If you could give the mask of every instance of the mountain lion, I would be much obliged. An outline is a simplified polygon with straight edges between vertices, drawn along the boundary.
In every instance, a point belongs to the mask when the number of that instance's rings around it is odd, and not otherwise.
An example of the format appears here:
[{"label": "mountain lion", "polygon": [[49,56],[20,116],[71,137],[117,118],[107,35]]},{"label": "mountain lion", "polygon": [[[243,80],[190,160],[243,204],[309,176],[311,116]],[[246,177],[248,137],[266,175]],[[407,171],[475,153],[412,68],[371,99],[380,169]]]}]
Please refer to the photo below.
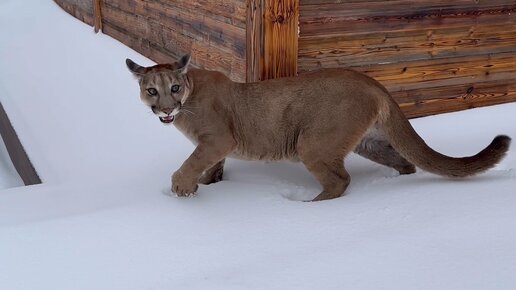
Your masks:
[{"label": "mountain lion", "polygon": [[207,184],[221,181],[225,157],[231,157],[249,160],[300,160],[322,185],[323,191],[313,200],[323,200],[341,197],[350,182],[350,177],[344,167],[344,158],[351,150],[378,163],[394,168],[402,174],[415,173],[415,166],[435,174],[450,177],[466,177],[486,171],[502,160],[509,148],[511,139],[504,135],[497,136],[486,148],[471,157],[455,158],[446,156],[431,149],[415,131],[389,93],[380,83],[361,73],[346,69],[325,69],[292,77],[275,79],[252,83],[235,83],[220,72],[189,68],[190,56],[186,55],[174,63],[143,67],[127,58],[126,65],[139,81],[141,100],[152,109],[162,123],[174,125],[197,146],[193,153],[172,176],[172,191],[179,196],[189,196],[197,191],[198,183]]}]

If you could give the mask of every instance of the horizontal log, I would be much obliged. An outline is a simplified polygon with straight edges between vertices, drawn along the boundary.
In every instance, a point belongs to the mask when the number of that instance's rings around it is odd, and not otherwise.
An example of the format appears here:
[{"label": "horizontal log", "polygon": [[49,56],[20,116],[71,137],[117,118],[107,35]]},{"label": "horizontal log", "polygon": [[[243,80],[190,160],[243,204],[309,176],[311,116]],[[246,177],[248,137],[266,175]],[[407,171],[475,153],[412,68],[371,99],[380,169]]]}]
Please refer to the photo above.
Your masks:
[{"label": "horizontal log", "polygon": [[418,61],[414,62],[364,66],[354,68],[359,70],[381,82],[391,91],[395,91],[415,89],[428,87],[460,84],[466,82],[479,82],[499,80],[507,78],[512,78],[516,73],[516,52],[493,54],[471,57],[466,57],[447,59]]},{"label": "horizontal log", "polygon": [[[512,85],[516,79],[516,0],[389,0],[299,0],[300,8],[299,18],[298,73],[328,67],[350,67],[370,75],[386,86],[408,116],[420,116],[516,100],[516,88]],[[218,70],[239,81],[258,79],[264,63],[260,56],[264,49],[261,37],[263,21],[255,21],[259,13],[263,17],[266,11],[248,8],[260,5],[264,1],[230,0],[211,1],[207,0],[104,0],[104,31],[158,62],[167,62],[186,52],[192,52],[194,63],[203,68]],[[66,10],[88,23],[92,22],[91,1],[57,0]],[[74,6],[70,2],[82,2]]]},{"label": "horizontal log", "polygon": [[[145,38],[134,36],[134,33],[127,31],[118,25],[106,20],[104,23],[104,32],[112,36],[130,47],[154,60],[159,63],[165,63],[175,61],[181,54],[190,52],[192,55],[192,61],[196,66],[223,72],[235,81],[245,81],[245,60],[234,57],[233,53],[222,51],[212,47],[208,47],[191,40],[187,37],[175,34],[173,36],[176,42],[164,45],[163,43],[158,44]],[[151,24],[150,31],[161,31],[161,33],[167,35],[170,33],[167,29],[160,27],[159,30],[153,29],[153,24]],[[156,39],[150,36],[153,34],[148,34],[150,39]]]},{"label": "horizontal log", "polygon": [[177,60],[177,56],[176,56],[171,52],[144,39],[131,36],[128,32],[121,28],[108,22],[104,22],[103,30],[105,34],[109,35],[121,42],[129,47],[153,60],[158,63],[169,63]]},{"label": "horizontal log", "polygon": [[92,1],[78,1],[76,4],[76,1],[64,0],[54,0],[54,2],[64,10],[76,18],[89,25],[92,27],[94,22]]},{"label": "horizontal log", "polygon": [[402,62],[429,59],[437,59],[480,55],[488,52],[492,54],[516,51],[516,25],[491,25],[483,27],[465,27],[458,29],[423,30],[410,33],[372,33],[364,35],[345,35],[337,37],[315,37],[299,39],[299,56],[302,69],[307,70],[319,67],[322,59],[329,62],[334,61],[347,65],[366,65],[379,63]]},{"label": "horizontal log", "polygon": [[484,92],[479,91],[479,92],[455,96],[451,95],[445,98],[409,102],[400,104],[401,109],[403,110],[406,116],[410,118],[424,116],[439,114],[449,112],[457,111],[479,107],[501,104],[516,101],[516,88],[512,87],[508,88],[503,85],[497,88],[486,89]]},{"label": "horizontal log", "polygon": [[[222,71],[235,81],[245,81],[245,55],[241,55],[231,48],[224,46],[214,38],[207,34],[203,35],[195,33],[188,33],[188,29],[177,25],[163,22],[152,17],[146,17],[120,10],[117,6],[105,5],[103,8],[104,24],[112,29],[104,29],[105,33],[114,37],[138,51],[143,53],[156,61],[161,62],[166,59],[175,59],[181,55],[187,53],[191,53],[193,62],[196,65],[203,68]],[[240,29],[243,44],[239,46],[245,46],[245,30]],[[135,5],[134,9],[141,9],[144,8]],[[113,30],[119,31],[116,35],[112,34]],[[157,50],[156,53],[149,53],[153,50]],[[240,52],[245,52],[240,48]]]},{"label": "horizontal log", "polygon": [[456,12],[455,14],[444,14],[438,10],[417,17],[403,10],[398,10],[397,15],[389,16],[377,16],[349,17],[347,13],[341,16],[342,11],[348,11],[347,6],[341,5],[326,7],[317,6],[311,7],[301,6],[300,11],[300,37],[320,35],[329,36],[364,32],[368,33],[379,32],[407,31],[437,29],[441,27],[463,27],[467,25],[474,26],[489,25],[497,22],[509,24],[515,22],[516,18],[516,3],[508,8],[493,8],[492,10],[478,11],[473,11],[469,13]]},{"label": "horizontal log", "polygon": [[[213,3],[206,0],[179,1],[153,0],[102,0],[103,32],[109,35],[159,63],[174,61],[183,54],[192,53],[192,64],[202,68],[222,71],[235,81],[246,81],[246,32],[245,28],[246,10],[246,4],[244,0],[223,0]],[[93,10],[90,1],[62,0],[55,0],[61,7],[76,17],[91,25],[93,24]]]},{"label": "horizontal log", "polygon": [[389,90],[408,116],[412,117],[458,110],[516,100],[516,88],[510,84],[516,80],[516,1],[496,0],[460,0],[456,1],[432,0],[411,1],[405,0],[382,1],[372,0],[300,0],[299,72],[330,67],[350,67],[365,73],[381,82]]},{"label": "horizontal log", "polygon": [[411,90],[404,90],[395,92],[391,92],[391,94],[396,101],[400,104],[419,104],[425,101],[428,101],[451,98],[468,98],[469,95],[481,95],[485,94],[502,95],[516,91],[516,78],[512,79],[506,79],[481,82],[466,82],[462,84],[442,86],[437,86]]},{"label": "horizontal log", "polygon": [[139,15],[146,15],[149,17],[154,17],[169,13],[165,10],[172,10],[185,13],[196,16],[200,19],[205,18],[211,19],[234,26],[245,29],[246,17],[246,0],[219,0],[215,1],[205,0],[176,0],[172,1],[166,0],[147,0],[143,1],[127,0],[103,0],[106,4],[114,6],[116,5],[128,12],[137,14],[141,13],[140,8],[143,5],[147,9],[151,9],[156,11],[147,11],[147,13]]},{"label": "horizontal log", "polygon": [[[138,24],[132,25],[133,28],[135,25],[148,26],[147,22],[154,21],[171,30],[175,31],[179,34],[187,35],[195,39],[200,42],[205,42],[211,45],[217,45],[229,49],[242,58],[245,54],[245,29],[241,28],[222,22],[216,20],[209,17],[205,17],[201,14],[180,10],[175,7],[161,4],[159,1],[148,1],[120,0],[118,1],[112,1],[113,5],[106,2],[103,11],[103,15],[105,19],[121,17],[128,21],[133,21]],[[175,38],[165,40],[173,42]],[[128,8],[127,1],[132,3]],[[145,33],[140,36],[145,37]],[[126,24],[131,25],[131,23]]]},{"label": "horizontal log", "polygon": [[321,67],[349,67],[362,72],[374,78],[379,81],[391,91],[397,91],[424,88],[434,86],[451,85],[460,84],[466,82],[481,82],[499,80],[513,76],[516,72],[516,52],[481,55],[472,57],[463,57],[395,63],[370,65],[366,66],[346,66],[342,63],[321,61]]},{"label": "horizontal log", "polygon": [[469,9],[483,9],[508,5],[514,4],[514,0],[457,0],[453,1],[445,0],[386,0],[388,1],[382,0],[300,0],[300,5],[306,6],[311,5],[317,5],[332,4],[336,5],[340,4],[346,6],[347,10],[362,11],[366,11],[370,13],[379,13],[373,11],[390,10],[419,11],[433,9],[439,9],[443,10],[450,9],[462,10]]}]

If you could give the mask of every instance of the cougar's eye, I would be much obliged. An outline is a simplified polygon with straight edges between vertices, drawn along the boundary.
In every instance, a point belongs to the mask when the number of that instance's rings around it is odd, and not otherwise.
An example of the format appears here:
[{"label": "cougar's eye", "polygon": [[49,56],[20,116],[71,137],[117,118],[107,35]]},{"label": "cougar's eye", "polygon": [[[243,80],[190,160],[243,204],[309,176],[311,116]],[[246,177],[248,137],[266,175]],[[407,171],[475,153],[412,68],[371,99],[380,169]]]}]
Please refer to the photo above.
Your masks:
[{"label": "cougar's eye", "polygon": [[180,86],[178,85],[173,85],[171,88],[172,93],[176,93],[180,90]]},{"label": "cougar's eye", "polygon": [[147,88],[147,93],[152,96],[158,95],[157,94],[157,90],[154,88],[149,88],[148,90]]}]

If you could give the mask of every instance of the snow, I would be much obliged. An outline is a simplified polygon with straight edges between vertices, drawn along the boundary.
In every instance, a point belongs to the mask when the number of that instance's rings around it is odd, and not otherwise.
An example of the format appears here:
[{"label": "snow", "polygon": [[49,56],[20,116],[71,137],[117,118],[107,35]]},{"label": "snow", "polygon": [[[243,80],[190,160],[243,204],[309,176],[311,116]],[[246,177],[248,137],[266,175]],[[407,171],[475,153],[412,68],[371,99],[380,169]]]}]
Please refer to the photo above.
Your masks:
[{"label": "snow", "polygon": [[[514,289],[516,285],[516,153],[514,148],[501,164],[484,175],[459,181],[440,178],[424,172],[400,177],[392,170],[354,156],[345,160],[353,180],[346,196],[332,201],[314,203],[296,202],[315,196],[320,187],[300,164],[288,163],[267,164],[232,160],[227,162],[224,182],[200,187],[198,196],[191,198],[174,198],[167,195],[171,174],[194,149],[189,141],[171,126],[164,126],[140,102],[135,81],[125,68],[124,60],[128,57],[144,65],[152,62],[107,36],[93,34],[92,28],[74,19],[50,1],[2,0],[0,4],[0,99],[43,181],[40,185],[0,190],[0,289],[493,289]],[[413,125],[431,147],[450,155],[472,155],[487,145],[495,135],[503,133],[516,137],[516,103],[414,120]]]}]

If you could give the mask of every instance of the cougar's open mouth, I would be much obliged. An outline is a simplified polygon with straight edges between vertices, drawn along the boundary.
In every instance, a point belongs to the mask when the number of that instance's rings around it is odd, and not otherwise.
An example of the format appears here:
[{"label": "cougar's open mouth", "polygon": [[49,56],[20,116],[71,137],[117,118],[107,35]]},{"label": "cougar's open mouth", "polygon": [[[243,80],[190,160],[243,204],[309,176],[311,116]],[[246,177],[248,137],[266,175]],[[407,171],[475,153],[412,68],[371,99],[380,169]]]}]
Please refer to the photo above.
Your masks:
[{"label": "cougar's open mouth", "polygon": [[174,116],[168,116],[166,117],[159,117],[159,120],[163,123],[167,123],[165,124],[172,123],[174,120]]}]

